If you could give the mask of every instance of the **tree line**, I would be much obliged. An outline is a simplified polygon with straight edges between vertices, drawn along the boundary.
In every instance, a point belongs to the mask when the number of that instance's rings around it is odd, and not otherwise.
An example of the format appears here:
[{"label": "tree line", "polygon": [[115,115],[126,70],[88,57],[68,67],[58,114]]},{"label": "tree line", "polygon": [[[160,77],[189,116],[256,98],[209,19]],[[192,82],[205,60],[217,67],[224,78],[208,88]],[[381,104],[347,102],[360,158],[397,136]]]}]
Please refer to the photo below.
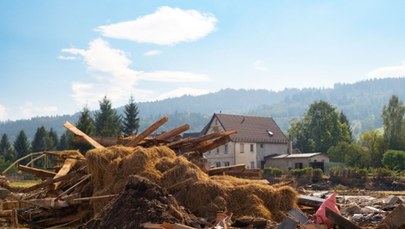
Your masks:
[{"label": "tree line", "polygon": [[379,129],[371,129],[360,134],[359,140],[354,140],[349,122],[345,114],[330,104],[322,100],[312,103],[307,111],[302,118],[292,120],[290,127],[288,130],[288,135],[293,144],[293,147],[303,152],[317,152],[326,153],[332,162],[340,162],[352,167],[365,168],[377,168],[384,167],[395,170],[401,170],[405,169],[405,106],[396,95],[392,95],[389,100],[388,104],[384,106],[381,116],[383,121],[383,130]]},{"label": "tree line", "polygon": [[[128,136],[136,134],[138,132],[139,124],[139,109],[132,96],[130,98],[128,104],[124,106],[124,115],[118,115],[116,110],[112,108],[112,103],[105,95],[99,103],[99,110],[94,113],[94,119],[87,106],[84,107],[76,124],[76,127],[88,135],[104,137]],[[74,136],[68,130],[59,137],[56,132],[51,128],[48,132],[43,125],[36,130],[33,140],[30,142],[24,130],[21,130],[17,136],[13,144],[10,143],[7,134],[3,134],[0,141],[0,164],[9,164],[17,159],[25,156],[32,152],[38,152],[56,150],[77,149],[84,153],[90,148],[87,145],[82,143],[76,143],[74,140]]]}]

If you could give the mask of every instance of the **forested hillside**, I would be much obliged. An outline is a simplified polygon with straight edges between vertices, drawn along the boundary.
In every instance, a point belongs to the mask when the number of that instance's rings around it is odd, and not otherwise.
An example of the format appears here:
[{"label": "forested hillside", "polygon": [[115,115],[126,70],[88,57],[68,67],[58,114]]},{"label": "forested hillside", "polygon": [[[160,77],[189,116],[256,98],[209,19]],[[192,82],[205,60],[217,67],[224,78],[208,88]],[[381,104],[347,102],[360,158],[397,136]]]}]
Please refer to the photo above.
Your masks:
[{"label": "forested hillside", "polygon": [[[405,98],[405,78],[393,78],[391,79],[379,79],[363,81],[352,84],[336,84],[332,89],[318,89],[314,88],[304,89],[288,89],[278,92],[263,90],[243,90],[225,89],[217,92],[199,96],[185,96],[158,101],[138,103],[140,114],[140,131],[164,115],[169,115],[169,122],[163,126],[163,129],[170,129],[185,123],[191,124],[191,131],[200,131],[209,120],[214,112],[273,116],[284,132],[288,129],[291,119],[301,117],[311,102],[319,100],[325,100],[346,114],[350,122],[355,136],[371,128],[377,128],[381,126],[381,115],[383,106],[388,103],[390,95],[397,95],[403,102]],[[75,123],[78,118],[78,114],[52,117],[40,117],[27,120],[10,121],[0,123],[0,134],[6,133],[12,141],[20,130],[24,130],[31,140],[37,128],[44,125],[46,129],[53,128],[59,136],[64,132],[63,124],[66,120]],[[117,113],[122,114],[124,108],[120,107]]]}]

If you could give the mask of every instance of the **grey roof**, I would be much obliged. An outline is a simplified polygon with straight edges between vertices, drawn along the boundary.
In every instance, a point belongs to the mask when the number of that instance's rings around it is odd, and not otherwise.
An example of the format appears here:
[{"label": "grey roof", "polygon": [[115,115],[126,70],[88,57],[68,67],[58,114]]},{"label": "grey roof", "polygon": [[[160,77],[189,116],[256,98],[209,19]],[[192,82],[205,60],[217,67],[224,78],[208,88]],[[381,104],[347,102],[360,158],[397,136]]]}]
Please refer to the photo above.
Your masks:
[{"label": "grey roof", "polygon": [[310,158],[314,156],[322,154],[319,152],[315,152],[317,153],[307,153],[291,154],[284,154],[273,157],[270,159],[277,159],[294,158]]},{"label": "grey roof", "polygon": [[203,134],[206,134],[211,123],[216,116],[220,123],[225,130],[231,130],[233,129],[237,131],[237,133],[230,136],[232,141],[237,142],[245,142],[268,143],[277,143],[284,144],[288,143],[288,139],[281,130],[276,123],[271,117],[248,116],[246,115],[236,115],[219,113],[215,113],[211,120],[208,124],[203,130]]}]

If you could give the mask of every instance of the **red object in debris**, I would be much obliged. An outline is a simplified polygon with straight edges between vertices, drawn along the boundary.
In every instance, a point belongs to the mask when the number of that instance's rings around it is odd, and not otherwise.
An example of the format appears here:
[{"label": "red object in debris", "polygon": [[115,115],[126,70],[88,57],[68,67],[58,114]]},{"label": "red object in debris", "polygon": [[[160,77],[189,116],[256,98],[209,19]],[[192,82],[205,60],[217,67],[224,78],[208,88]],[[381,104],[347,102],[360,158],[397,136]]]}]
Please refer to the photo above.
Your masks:
[{"label": "red object in debris", "polygon": [[332,228],[334,223],[326,217],[326,207],[332,210],[338,214],[340,215],[340,212],[337,206],[336,205],[336,195],[337,194],[333,193],[323,202],[315,214],[316,218],[316,223],[319,224],[325,223],[328,227],[328,228]]}]

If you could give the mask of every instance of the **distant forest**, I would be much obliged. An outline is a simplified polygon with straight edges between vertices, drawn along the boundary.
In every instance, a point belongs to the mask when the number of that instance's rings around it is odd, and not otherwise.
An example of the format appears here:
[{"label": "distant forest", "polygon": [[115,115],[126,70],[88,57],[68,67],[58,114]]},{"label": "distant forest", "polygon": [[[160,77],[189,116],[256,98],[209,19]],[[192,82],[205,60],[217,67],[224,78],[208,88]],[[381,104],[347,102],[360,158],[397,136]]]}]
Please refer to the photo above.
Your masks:
[{"label": "distant forest", "polygon": [[[189,132],[199,132],[207,124],[213,113],[224,113],[269,116],[273,117],[285,134],[290,125],[291,120],[302,117],[309,105],[315,101],[323,100],[329,103],[345,114],[349,120],[354,136],[358,136],[362,132],[375,128],[380,128],[382,124],[381,116],[383,108],[388,102],[391,95],[397,95],[401,101],[405,101],[405,78],[388,78],[386,79],[376,79],[363,81],[351,84],[335,84],[333,88],[327,89],[308,88],[304,89],[287,89],[278,92],[266,90],[224,89],[217,92],[199,96],[185,96],[158,101],[137,103],[140,113],[140,131],[144,130],[149,125],[164,115],[169,115],[169,121],[159,130],[163,131],[188,123],[191,127]],[[20,130],[24,130],[31,141],[37,128],[43,126],[47,129],[53,128],[60,137],[65,131],[62,124],[66,121],[76,123],[80,113],[72,115],[45,117],[38,117],[27,120],[0,122],[0,135],[6,133],[12,142]],[[123,114],[123,107],[117,107],[118,114]]]}]

